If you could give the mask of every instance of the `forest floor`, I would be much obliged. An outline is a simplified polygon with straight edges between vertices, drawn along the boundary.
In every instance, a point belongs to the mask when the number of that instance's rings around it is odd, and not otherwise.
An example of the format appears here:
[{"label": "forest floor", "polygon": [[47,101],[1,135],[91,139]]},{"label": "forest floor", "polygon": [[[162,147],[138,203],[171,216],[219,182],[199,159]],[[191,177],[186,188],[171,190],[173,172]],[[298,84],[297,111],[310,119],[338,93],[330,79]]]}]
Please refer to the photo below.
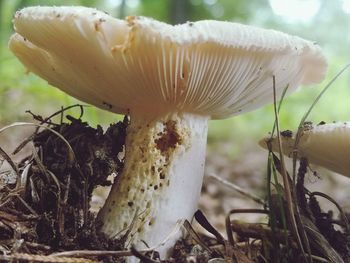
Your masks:
[{"label": "forest floor", "polygon": [[[90,181],[87,187],[91,202],[86,204],[87,197],[76,191],[74,201],[62,193],[53,196],[52,191],[64,191],[57,186],[61,184],[76,189],[83,188],[74,176],[79,173],[71,162],[70,155],[66,150],[62,151],[62,143],[52,142],[52,132],[45,130],[30,138],[39,152],[33,155],[33,148],[24,147],[22,153],[15,156],[2,153],[2,159],[11,158],[1,163],[0,184],[0,262],[59,262],[54,252],[77,250],[109,251],[118,249],[123,252],[123,247],[117,242],[109,240],[99,235],[94,227],[94,215],[103,204],[109,190],[108,186],[94,186],[106,184],[106,178],[101,175]],[[266,240],[272,242],[277,236],[269,237],[271,222],[269,215],[255,211],[267,208],[252,199],[248,195],[255,195],[265,202],[267,194],[267,153],[257,148],[253,142],[248,142],[242,154],[233,160],[228,155],[208,152],[207,156],[205,174],[199,206],[205,219],[198,214],[192,228],[199,234],[200,240],[190,234],[188,239],[179,242],[175,248],[172,262],[206,262],[211,259],[221,263],[218,258],[225,258],[226,262],[261,262],[269,256],[280,259],[281,255],[286,252],[286,246],[278,240],[276,249],[283,251],[273,256],[266,254],[262,245]],[[350,179],[337,175],[332,175],[321,169],[316,177],[312,172],[305,173],[304,186],[311,192],[317,191],[329,195],[346,211],[350,211],[349,193]],[[79,134],[97,146],[104,148],[113,156],[122,142],[118,142],[112,147],[106,148],[106,143],[112,139],[111,134],[122,134],[125,127],[121,124],[111,127],[111,132],[108,136],[100,131],[99,137],[93,138],[91,134],[97,132],[78,120],[70,119],[75,125],[53,126],[54,130],[63,134],[74,150],[79,152],[78,144],[74,145],[74,138]],[[339,223],[338,232],[331,231],[332,235],[342,233],[334,242],[349,244],[349,235],[340,221],[337,207],[327,199],[317,198],[323,211],[318,211],[332,229],[335,221]],[[14,127],[12,132],[0,137],[0,148],[9,152],[19,146],[24,139],[32,134],[33,128],[21,127],[20,131]],[[30,190],[21,188],[12,173],[8,173],[11,165],[23,174],[27,170],[27,180],[31,183]],[[338,262],[337,256],[325,254],[317,249],[313,244],[311,251],[320,262]],[[80,262],[96,262],[100,260],[111,262],[116,259],[116,254],[89,255]],[[227,219],[231,212],[230,223],[236,226],[235,243],[231,244],[227,232]],[[57,255],[65,262],[76,262],[85,255],[64,254]],[[63,231],[61,222],[68,219],[74,223],[85,221],[85,229],[77,229],[76,224],[70,225]],[[138,256],[145,262],[158,262],[148,256],[133,250],[132,254]],[[297,250],[296,240],[292,240],[288,258],[293,259]],[[102,165],[96,168],[91,174],[108,173],[110,168]],[[340,248],[344,263],[349,261],[348,246]],[[47,176],[46,180],[51,181],[51,185],[43,187],[45,180],[39,179],[42,174]],[[203,221],[207,220],[219,233],[215,232]],[[240,186],[245,194],[236,191],[234,186]],[[33,195],[33,190],[39,187],[41,191]],[[75,212],[79,210],[86,211],[81,215]],[[63,156],[63,160],[58,161],[56,156]],[[286,168],[292,169],[289,161]],[[82,163],[88,157],[82,156]],[[209,247],[210,253],[202,247]],[[200,253],[193,252],[199,247]],[[80,200],[80,208],[75,200]],[[229,142],[233,148],[235,142]],[[253,240],[260,240],[255,245]],[[40,200],[45,199],[45,205]],[[272,259],[268,262],[278,262]],[[64,213],[63,209],[71,212]],[[59,203],[63,200],[64,206]],[[49,174],[53,171],[55,176]],[[233,215],[231,210],[236,210]],[[58,174],[64,174],[63,178]]]}]

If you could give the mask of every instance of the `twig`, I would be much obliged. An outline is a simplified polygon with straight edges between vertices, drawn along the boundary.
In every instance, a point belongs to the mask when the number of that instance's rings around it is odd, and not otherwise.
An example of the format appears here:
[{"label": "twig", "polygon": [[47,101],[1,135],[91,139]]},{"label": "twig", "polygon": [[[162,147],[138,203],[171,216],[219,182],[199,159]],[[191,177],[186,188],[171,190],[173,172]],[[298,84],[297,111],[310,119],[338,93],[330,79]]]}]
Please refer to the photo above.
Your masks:
[{"label": "twig", "polygon": [[159,263],[159,261],[156,261],[146,256],[135,248],[134,246],[131,246],[131,251],[135,257],[139,258],[142,261],[140,262],[149,263]]},{"label": "twig", "polygon": [[[51,256],[60,257],[83,257],[102,256],[112,256],[119,257],[132,256],[133,254],[131,250],[119,251],[112,251],[108,250],[104,251],[98,250],[75,250],[71,251],[67,251],[54,253],[50,254]],[[143,250],[139,250],[139,252],[144,253],[150,252],[153,250],[151,249],[145,249]]]},{"label": "twig", "polygon": [[19,261],[32,262],[53,263],[98,263],[98,261],[88,259],[84,258],[76,258],[62,257],[58,257],[50,255],[49,256],[39,255],[35,255],[24,253],[13,253],[15,254],[7,255],[0,255],[0,261],[3,262],[10,262]]},{"label": "twig", "polygon": [[212,173],[207,176],[214,179],[226,186],[236,191],[242,195],[250,199],[251,199],[257,203],[263,205],[265,205],[265,202],[257,196],[248,192],[239,186],[233,183],[223,179],[216,175]]},{"label": "twig", "polygon": [[254,238],[265,239],[263,238],[275,239],[280,243],[285,243],[285,238],[286,234],[287,234],[289,241],[289,242],[293,247],[297,248],[297,245],[288,231],[280,229],[274,229],[273,232],[270,227],[265,224],[257,223],[249,223],[241,222],[236,220],[232,220],[231,223],[231,227],[232,231],[236,232],[238,235],[250,238]]},{"label": "twig", "polygon": [[231,221],[230,216],[234,214],[241,213],[261,213],[268,214],[269,212],[270,211],[259,209],[234,209],[230,211],[226,217],[225,221],[226,231],[229,243],[233,246],[234,246],[234,242],[231,225]]}]

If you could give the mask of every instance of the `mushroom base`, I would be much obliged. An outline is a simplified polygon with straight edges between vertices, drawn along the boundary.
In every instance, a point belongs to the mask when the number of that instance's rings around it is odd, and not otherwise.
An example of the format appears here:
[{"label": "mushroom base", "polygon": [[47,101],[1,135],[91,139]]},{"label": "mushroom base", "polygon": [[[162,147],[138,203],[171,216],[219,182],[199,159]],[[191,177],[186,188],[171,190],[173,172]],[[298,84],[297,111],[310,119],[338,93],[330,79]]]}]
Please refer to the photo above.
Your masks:
[{"label": "mushroom base", "polygon": [[[105,204],[97,216],[102,224],[101,230],[110,237],[117,238],[123,238],[127,247],[134,245],[139,249],[146,248],[144,242],[150,247],[156,246],[162,257],[166,256],[168,251],[182,234],[180,230],[175,231],[184,219],[191,220],[196,209],[202,184],[204,169],[208,117],[185,113],[175,113],[155,118],[137,115],[131,115],[131,121],[127,131],[125,158],[125,163],[122,173],[117,177]],[[161,243],[168,238],[165,244]]]}]

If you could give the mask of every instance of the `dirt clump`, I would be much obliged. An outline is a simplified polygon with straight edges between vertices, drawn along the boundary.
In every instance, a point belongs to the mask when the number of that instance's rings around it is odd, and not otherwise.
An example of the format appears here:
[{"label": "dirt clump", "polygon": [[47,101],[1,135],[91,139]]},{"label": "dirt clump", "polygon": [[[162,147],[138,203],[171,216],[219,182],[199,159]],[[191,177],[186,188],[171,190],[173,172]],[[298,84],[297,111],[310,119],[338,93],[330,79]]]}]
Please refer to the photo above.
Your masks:
[{"label": "dirt clump", "polygon": [[126,116],[124,121],[112,124],[104,133],[102,127],[93,128],[81,120],[67,115],[68,123],[55,124],[49,120],[44,120],[38,115],[33,117],[47,127],[35,132],[24,142],[18,148],[22,148],[24,144],[33,143],[32,153],[15,165],[17,171],[6,170],[1,173],[16,173],[16,180],[10,183],[4,184],[0,190],[0,251],[4,254],[18,253],[41,254],[47,254],[57,251],[88,249],[99,250],[117,250],[122,248],[117,241],[109,239],[96,231],[97,227],[94,214],[88,209],[93,190],[98,186],[106,186],[112,183],[106,178],[112,174],[118,174],[123,166],[123,160],[118,158],[118,154],[123,151],[128,120]]}]

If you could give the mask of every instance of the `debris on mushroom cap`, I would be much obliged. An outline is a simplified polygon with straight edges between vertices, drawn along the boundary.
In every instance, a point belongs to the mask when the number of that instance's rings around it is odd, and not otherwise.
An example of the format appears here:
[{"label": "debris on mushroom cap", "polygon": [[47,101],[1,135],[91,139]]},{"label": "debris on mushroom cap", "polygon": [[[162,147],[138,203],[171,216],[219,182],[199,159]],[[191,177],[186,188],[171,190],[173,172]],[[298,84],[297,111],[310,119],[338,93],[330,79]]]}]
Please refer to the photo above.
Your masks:
[{"label": "debris on mushroom cap", "polygon": [[323,79],[327,66],[319,47],[314,43],[276,31],[261,29],[229,22],[209,21],[201,21],[173,26],[145,17],[128,17],[124,20],[115,19],[102,12],[87,7],[28,7],[17,12],[14,19],[16,33],[11,39],[9,45],[11,49],[27,68],[53,85],[73,96],[107,110],[118,113],[126,113],[130,110],[157,113],[175,110],[211,116],[213,118],[223,118],[256,108],[272,100],[272,75],[276,77],[276,88],[279,95],[287,85],[289,93],[302,84],[310,84],[319,82]]},{"label": "debris on mushroom cap", "polygon": [[[342,174],[350,178],[350,164],[349,160],[350,152],[350,122],[341,122],[325,124],[323,121],[320,125],[312,126],[308,123],[301,133],[300,140],[296,148],[298,158],[306,157],[310,163],[316,164],[338,173]],[[285,136],[281,136],[282,142],[283,153],[289,157],[293,157],[294,146],[295,142],[295,137]],[[272,138],[271,143],[272,150],[278,152],[278,143],[277,138]],[[270,138],[265,138],[258,143],[264,148],[267,149],[267,143]]]}]

